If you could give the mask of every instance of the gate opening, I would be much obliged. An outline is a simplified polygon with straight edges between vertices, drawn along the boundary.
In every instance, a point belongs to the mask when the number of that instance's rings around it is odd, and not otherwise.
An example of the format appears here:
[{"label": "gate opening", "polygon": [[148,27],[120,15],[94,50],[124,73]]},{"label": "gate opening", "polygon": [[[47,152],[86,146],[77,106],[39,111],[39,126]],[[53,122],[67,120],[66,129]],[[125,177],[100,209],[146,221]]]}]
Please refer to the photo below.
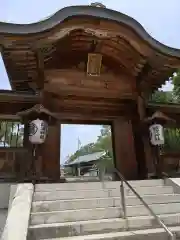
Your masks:
[{"label": "gate opening", "polygon": [[101,180],[102,178],[108,180],[112,180],[112,170],[114,166],[114,162],[112,140],[112,134],[111,125],[98,125],[66,124],[62,124],[61,127],[61,176],[74,179],[80,178],[87,179],[97,179]]}]

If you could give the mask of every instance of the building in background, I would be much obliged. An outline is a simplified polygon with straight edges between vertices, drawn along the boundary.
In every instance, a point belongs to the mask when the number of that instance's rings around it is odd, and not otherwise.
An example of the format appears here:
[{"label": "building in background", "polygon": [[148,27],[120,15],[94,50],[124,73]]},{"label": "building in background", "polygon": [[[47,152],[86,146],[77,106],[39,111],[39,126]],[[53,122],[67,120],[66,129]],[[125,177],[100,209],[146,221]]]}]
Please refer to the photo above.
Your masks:
[{"label": "building in background", "polygon": [[74,160],[70,162],[65,164],[64,166],[66,167],[70,167],[72,170],[72,175],[76,176],[91,175],[97,176],[99,170],[97,166],[100,160],[101,161],[105,157],[106,153],[107,152],[96,152],[94,153],[88,154],[78,157]]}]

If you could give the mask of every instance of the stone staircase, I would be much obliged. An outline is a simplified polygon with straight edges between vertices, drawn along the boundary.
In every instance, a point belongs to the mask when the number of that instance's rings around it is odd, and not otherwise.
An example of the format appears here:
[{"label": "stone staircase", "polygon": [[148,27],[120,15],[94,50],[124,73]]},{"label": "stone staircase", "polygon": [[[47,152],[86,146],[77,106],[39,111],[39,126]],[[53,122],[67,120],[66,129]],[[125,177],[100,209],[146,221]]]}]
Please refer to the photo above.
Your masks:
[{"label": "stone staircase", "polygon": [[[120,182],[94,182],[89,183],[75,183],[53,184],[36,184],[32,205],[28,234],[28,240],[52,239],[56,240],[60,239],[65,240],[97,240],[102,239],[106,240],[111,239],[153,239],[163,240],[170,239],[166,232],[160,226],[132,192],[125,186],[125,190],[127,209],[127,220],[123,219],[123,213],[121,205],[120,192]],[[180,194],[175,194],[172,186],[165,186],[163,180],[146,180],[142,181],[131,181],[129,182],[167,226],[176,234],[176,239],[180,239]]]}]

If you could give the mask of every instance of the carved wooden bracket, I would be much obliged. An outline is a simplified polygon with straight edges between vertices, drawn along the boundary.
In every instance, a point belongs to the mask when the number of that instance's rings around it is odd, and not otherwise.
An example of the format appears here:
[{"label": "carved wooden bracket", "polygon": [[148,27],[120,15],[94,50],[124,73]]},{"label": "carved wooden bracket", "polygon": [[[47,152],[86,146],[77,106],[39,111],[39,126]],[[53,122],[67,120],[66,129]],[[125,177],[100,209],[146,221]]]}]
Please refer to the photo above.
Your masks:
[{"label": "carved wooden bracket", "polygon": [[23,118],[23,117],[27,117],[33,115],[39,115],[44,114],[50,117],[52,117],[56,119],[57,119],[57,115],[58,114],[54,113],[51,112],[42,105],[41,104],[37,104],[35,105],[31,108],[17,113],[17,115]]},{"label": "carved wooden bracket", "polygon": [[160,111],[156,111],[152,116],[144,119],[144,122],[147,123],[151,124],[153,122],[161,122],[165,124],[169,122],[173,122],[171,123],[175,122],[175,120],[169,117]]}]

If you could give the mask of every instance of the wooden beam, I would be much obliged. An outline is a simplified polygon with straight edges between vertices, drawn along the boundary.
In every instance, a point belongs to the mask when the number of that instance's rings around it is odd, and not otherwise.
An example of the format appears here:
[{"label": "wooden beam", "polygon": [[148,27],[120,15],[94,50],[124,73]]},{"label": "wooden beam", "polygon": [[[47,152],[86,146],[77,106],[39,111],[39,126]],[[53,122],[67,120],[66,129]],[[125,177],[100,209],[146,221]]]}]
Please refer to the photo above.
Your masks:
[{"label": "wooden beam", "polygon": [[26,93],[27,92],[21,93],[23,92],[19,93],[15,91],[5,90],[0,90],[0,102],[7,102],[9,103],[14,102],[18,103],[19,102],[25,103],[30,102],[34,103],[38,102],[38,101],[40,97],[39,95]]},{"label": "wooden beam", "polygon": [[22,119],[17,115],[4,114],[0,114],[0,120],[15,120],[19,121]]},{"label": "wooden beam", "polygon": [[27,149],[22,147],[0,147],[0,152],[8,152],[6,153],[12,152],[16,152],[14,153],[19,152],[27,152]]},{"label": "wooden beam", "polygon": [[95,97],[103,97],[109,99],[107,98],[122,99],[135,99],[135,94],[131,93],[122,93],[122,94],[117,91],[109,91],[109,89],[100,89],[96,90],[90,89],[90,91],[87,87],[87,91],[85,88],[71,87],[63,85],[60,87],[57,86],[57,84],[45,84],[45,88],[43,89],[47,92],[52,93],[59,93],[60,96],[74,95],[91,97],[93,93],[94,98]]},{"label": "wooden beam", "polygon": [[179,104],[169,104],[153,103],[148,103],[147,108],[148,109],[153,109],[151,110],[155,111],[159,110],[165,113],[173,113],[180,114],[180,108]]}]

